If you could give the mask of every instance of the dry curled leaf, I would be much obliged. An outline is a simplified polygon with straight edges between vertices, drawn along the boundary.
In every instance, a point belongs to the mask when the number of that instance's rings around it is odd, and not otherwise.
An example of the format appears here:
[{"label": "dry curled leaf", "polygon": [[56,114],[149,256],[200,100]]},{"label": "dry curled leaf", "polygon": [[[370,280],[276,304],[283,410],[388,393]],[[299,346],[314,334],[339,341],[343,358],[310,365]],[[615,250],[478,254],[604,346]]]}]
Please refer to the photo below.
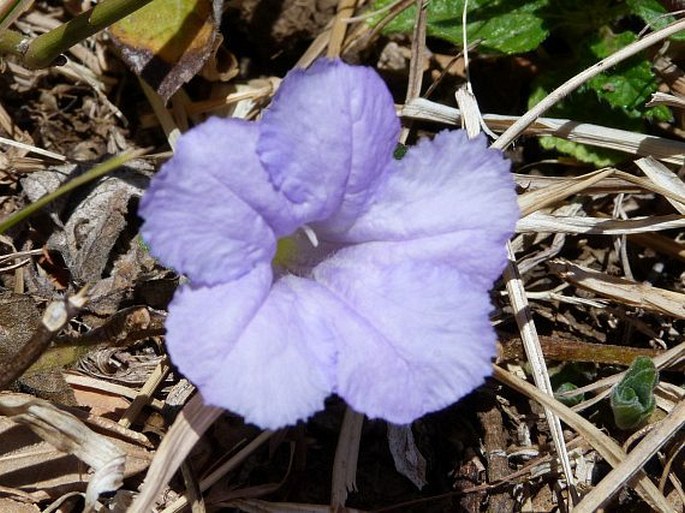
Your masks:
[{"label": "dry curled leaf", "polygon": [[388,424],[388,440],[389,446],[397,471],[409,479],[418,489],[422,489],[427,483],[426,476],[427,462],[416,445],[411,426],[399,426]]},{"label": "dry curled leaf", "polygon": [[[26,429],[12,432],[12,423],[26,426],[43,440],[62,453],[72,454],[95,470],[89,477],[86,489],[86,502],[85,511],[91,511],[100,494],[118,489],[122,484],[126,454],[107,438],[92,431],[73,415],[56,407],[50,403],[24,394],[4,393],[0,395],[0,413],[6,416],[2,438],[5,444],[17,441],[17,437],[27,435]],[[42,466],[47,464],[44,454],[33,453],[33,466],[45,470]],[[38,483],[38,471],[24,474],[35,487]],[[6,468],[3,474],[3,483],[11,478],[16,469]],[[58,476],[65,474],[62,462]],[[57,459],[64,461],[64,455]],[[81,481],[85,477],[81,471]],[[31,445],[36,445],[35,439]],[[13,486],[20,485],[14,482]],[[39,491],[42,487],[33,491]]]}]

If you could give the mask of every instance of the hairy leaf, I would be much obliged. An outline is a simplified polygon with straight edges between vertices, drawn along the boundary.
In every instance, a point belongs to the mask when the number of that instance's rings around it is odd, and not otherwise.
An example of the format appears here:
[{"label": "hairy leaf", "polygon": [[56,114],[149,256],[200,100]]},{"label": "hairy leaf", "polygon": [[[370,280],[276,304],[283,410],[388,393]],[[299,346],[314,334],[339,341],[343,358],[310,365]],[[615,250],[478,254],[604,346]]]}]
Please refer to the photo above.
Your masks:
[{"label": "hairy leaf", "polygon": [[623,379],[616,385],[612,391],[610,402],[616,425],[621,429],[631,429],[639,425],[649,417],[655,408],[656,401],[653,393],[659,379],[658,372],[651,358],[641,356],[636,358],[627,371]]}]

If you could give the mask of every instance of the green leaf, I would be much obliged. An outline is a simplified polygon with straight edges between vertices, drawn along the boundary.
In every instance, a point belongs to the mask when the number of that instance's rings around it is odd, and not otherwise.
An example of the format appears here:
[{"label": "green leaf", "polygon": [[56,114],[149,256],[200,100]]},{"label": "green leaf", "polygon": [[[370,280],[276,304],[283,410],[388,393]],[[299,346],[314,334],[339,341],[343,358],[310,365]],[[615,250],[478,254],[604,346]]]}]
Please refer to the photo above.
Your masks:
[{"label": "green leaf", "polygon": [[[632,12],[641,18],[648,25],[654,30],[660,29],[675,21],[675,17],[669,14],[665,7],[657,0],[627,0],[627,3]],[[685,33],[679,33],[669,38],[678,41],[685,40]]]},{"label": "green leaf", "polygon": [[584,393],[580,393],[572,395],[561,395],[566,393],[577,389],[578,388],[575,384],[568,382],[564,382],[556,389],[555,394],[555,398],[568,407],[572,407],[578,404],[584,400]]},{"label": "green leaf", "polygon": [[[548,116],[570,119],[574,121],[593,123],[638,132],[644,131],[646,119],[667,121],[673,119],[668,108],[649,108],[643,107],[657,87],[658,82],[649,63],[642,56],[636,56],[608,71],[595,77],[550,109]],[[557,62],[557,67],[541,75],[534,83],[533,91],[529,99],[529,107],[535,105],[552,90],[579,71],[588,67],[634,41],[637,37],[632,32],[614,33],[606,27],[597,33],[580,41],[574,58]],[[625,157],[620,153],[586,146],[557,138],[547,137],[540,140],[541,146],[546,149],[553,149],[572,156],[582,162],[590,163],[598,167],[614,164]]]},{"label": "green leaf", "polygon": [[642,356],[636,358],[626,372],[625,376],[612,390],[610,402],[616,425],[621,429],[631,429],[643,423],[653,412],[656,403],[653,391],[659,380],[658,372],[653,362],[650,358]]},{"label": "green leaf", "polygon": [[[550,0],[473,0],[469,2],[467,31],[469,42],[480,41],[480,49],[494,51],[509,54],[525,52],[535,49],[549,34],[541,13]],[[427,7],[427,28],[428,34],[448,41],[457,45],[463,44],[461,23],[464,0],[431,0]],[[416,7],[412,6],[401,13],[385,29],[385,33],[411,33],[415,23]],[[374,5],[374,10],[393,4],[394,0],[379,0]],[[372,22],[377,23],[382,17],[374,17]]]},{"label": "green leaf", "polygon": [[539,143],[542,148],[546,150],[554,150],[572,157],[580,162],[591,164],[598,168],[614,165],[625,159],[623,153],[590,146],[583,144],[552,136],[546,136],[539,139]]},{"label": "green leaf", "polygon": [[[649,62],[638,56],[626,61],[612,71],[601,74],[588,81],[587,86],[594,91],[599,99],[607,102],[613,107],[621,109],[629,116],[635,118],[641,118],[644,112],[644,105],[648,100],[657,87],[657,81]],[[631,32],[623,32],[617,35],[607,29],[602,31],[591,40],[589,46],[593,61],[598,61],[612,54],[636,40],[637,36]]]}]

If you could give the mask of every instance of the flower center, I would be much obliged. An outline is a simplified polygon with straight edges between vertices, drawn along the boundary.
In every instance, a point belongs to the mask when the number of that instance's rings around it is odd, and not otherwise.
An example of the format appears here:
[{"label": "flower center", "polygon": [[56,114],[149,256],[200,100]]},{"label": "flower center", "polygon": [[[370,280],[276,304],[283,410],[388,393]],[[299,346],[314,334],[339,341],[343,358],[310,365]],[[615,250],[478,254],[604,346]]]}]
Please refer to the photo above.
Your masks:
[{"label": "flower center", "polygon": [[278,239],[276,253],[272,262],[272,266],[276,274],[294,274],[300,276],[306,276],[311,270],[337,248],[332,244],[320,241],[312,228],[305,224],[292,235]]}]

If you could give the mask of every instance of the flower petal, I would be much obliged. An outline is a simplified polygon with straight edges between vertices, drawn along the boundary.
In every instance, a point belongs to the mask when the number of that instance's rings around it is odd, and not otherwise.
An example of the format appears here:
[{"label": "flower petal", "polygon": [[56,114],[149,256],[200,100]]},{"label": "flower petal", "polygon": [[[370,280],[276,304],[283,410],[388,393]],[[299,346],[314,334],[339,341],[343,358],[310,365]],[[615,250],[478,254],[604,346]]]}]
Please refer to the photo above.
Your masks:
[{"label": "flower petal", "polygon": [[442,260],[401,258],[391,254],[400,244],[377,243],[344,249],[314,269],[314,279],[327,288],[349,311],[348,316],[338,315],[332,320],[339,331],[338,348],[337,391],[354,409],[373,417],[380,417],[397,424],[406,424],[425,414],[452,404],[481,384],[491,372],[491,359],[495,353],[495,335],[489,321],[490,303],[486,285]]},{"label": "flower petal", "polygon": [[270,261],[275,251],[276,236],[290,233],[302,222],[293,215],[289,204],[274,188],[256,156],[257,128],[255,124],[236,120],[212,118],[183,135],[179,140],[175,155],[162,168],[152,181],[141,201],[139,212],[145,221],[141,231],[145,240],[150,244],[152,253],[165,263],[188,275],[197,284],[211,285],[236,278],[248,272],[258,263]]},{"label": "flower petal", "polygon": [[[334,380],[334,349],[332,335],[324,319],[320,300],[321,288],[311,281],[295,277],[280,279],[266,297],[266,274],[260,269],[238,281],[209,288],[183,287],[177,293],[171,305],[167,325],[167,343],[172,360],[187,377],[198,387],[207,403],[229,409],[244,416],[247,421],[267,429],[276,429],[308,417],[323,407],[323,401],[332,391]],[[198,322],[201,318],[203,330],[198,330]]]},{"label": "flower petal", "polygon": [[173,363],[197,386],[202,390],[217,374],[225,372],[222,356],[229,351],[234,340],[238,339],[264,302],[270,290],[272,281],[272,272],[270,266],[263,264],[239,279],[211,287],[190,284],[182,285],[177,289],[169,306],[166,324],[166,346]]},{"label": "flower petal", "polygon": [[295,205],[295,209],[309,222],[327,220],[326,229],[337,230],[348,227],[365,205],[368,198],[373,192],[392,156],[399,132],[399,122],[395,114],[393,100],[386,86],[377,73],[370,68],[346,65],[340,61],[319,60],[307,70],[294,70],[285,77],[271,106],[265,113],[260,123],[261,134],[258,145],[258,153],[274,184]]},{"label": "flower petal", "polygon": [[356,220],[347,233],[336,238],[342,242],[359,242],[379,240],[409,240],[466,230],[475,233],[482,231],[491,234],[503,244],[512,234],[519,214],[509,162],[503,158],[501,152],[487,148],[485,136],[469,141],[465,131],[443,131],[432,140],[424,139],[410,149],[397,168],[377,190],[367,211]]}]

